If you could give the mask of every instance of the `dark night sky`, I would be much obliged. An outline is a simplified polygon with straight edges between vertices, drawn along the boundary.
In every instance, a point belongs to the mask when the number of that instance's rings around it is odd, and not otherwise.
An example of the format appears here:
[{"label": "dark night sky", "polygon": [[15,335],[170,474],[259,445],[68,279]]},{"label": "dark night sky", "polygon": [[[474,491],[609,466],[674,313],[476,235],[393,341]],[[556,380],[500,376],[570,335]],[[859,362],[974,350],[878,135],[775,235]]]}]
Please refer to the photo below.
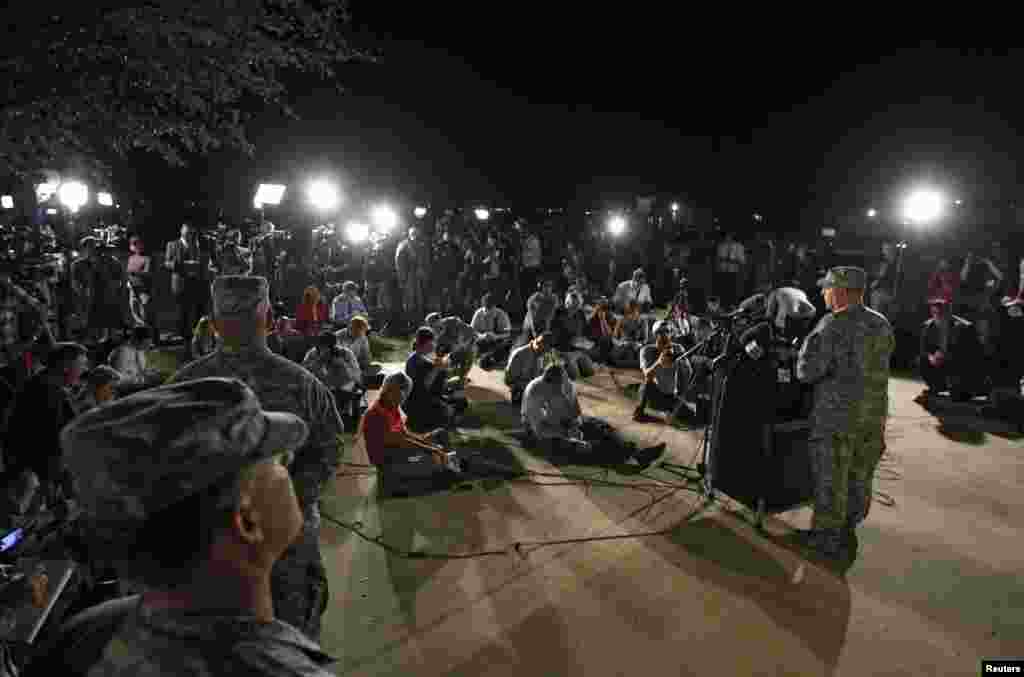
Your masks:
[{"label": "dark night sky", "polygon": [[1021,144],[1013,125],[1022,112],[1015,85],[1021,55],[934,48],[871,51],[838,42],[778,39],[766,44],[737,34],[726,40],[713,25],[684,24],[680,18],[641,13],[631,24],[618,16],[590,22],[538,11],[526,16],[497,15],[487,8],[438,10],[439,3],[412,3],[394,15],[391,3],[356,3],[353,7],[360,39],[380,46],[384,53],[379,64],[346,66],[340,74],[349,91],[344,96],[312,85],[294,98],[303,120],[293,122],[265,115],[251,135],[258,147],[254,159],[216,158],[190,173],[212,199],[243,207],[251,198],[250,185],[271,176],[294,183],[325,170],[365,192],[433,202],[499,200],[524,206],[552,206],[650,190],[678,192],[726,214],[731,209],[764,211],[776,223],[820,222],[822,210],[885,204],[910,180],[926,176],[970,199],[1006,199],[1015,193]]}]

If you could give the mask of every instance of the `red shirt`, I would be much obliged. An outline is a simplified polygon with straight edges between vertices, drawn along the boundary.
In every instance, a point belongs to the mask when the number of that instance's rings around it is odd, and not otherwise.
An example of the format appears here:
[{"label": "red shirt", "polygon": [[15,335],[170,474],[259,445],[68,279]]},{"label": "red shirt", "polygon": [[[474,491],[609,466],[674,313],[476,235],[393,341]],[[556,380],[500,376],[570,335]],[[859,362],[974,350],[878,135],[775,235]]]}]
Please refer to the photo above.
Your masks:
[{"label": "red shirt", "polygon": [[325,303],[321,303],[315,306],[309,304],[301,303],[297,308],[296,316],[294,326],[301,333],[307,336],[314,336],[318,334],[320,330],[320,324],[327,320],[327,307]]},{"label": "red shirt", "polygon": [[372,464],[379,465],[385,462],[387,456],[385,443],[389,433],[399,433],[404,431],[405,427],[399,408],[390,408],[385,406],[378,400],[368,408],[363,417],[362,430],[364,436],[367,454]]},{"label": "red shirt", "polygon": [[928,285],[928,299],[941,298],[947,301],[952,304],[954,295],[959,283],[959,275],[952,271],[937,271],[931,274]]}]

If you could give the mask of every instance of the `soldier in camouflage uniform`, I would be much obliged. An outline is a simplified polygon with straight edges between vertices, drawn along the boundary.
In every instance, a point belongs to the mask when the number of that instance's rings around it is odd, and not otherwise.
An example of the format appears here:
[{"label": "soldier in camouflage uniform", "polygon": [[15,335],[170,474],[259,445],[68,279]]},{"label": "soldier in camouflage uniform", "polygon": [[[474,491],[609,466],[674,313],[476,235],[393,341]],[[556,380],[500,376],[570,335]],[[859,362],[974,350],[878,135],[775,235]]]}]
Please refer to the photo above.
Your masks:
[{"label": "soldier in camouflage uniform", "polygon": [[172,383],[208,377],[240,378],[257,393],[261,403],[269,409],[293,413],[303,419],[310,428],[309,440],[297,453],[290,469],[305,519],[302,536],[275,566],[273,574],[275,612],[278,617],[301,629],[314,639],[319,638],[320,620],[328,599],[328,585],[319,545],[320,516],[318,502],[325,484],[334,477],[342,452],[338,437],[344,430],[331,390],[306,369],[270,351],[266,344],[266,334],[269,330],[269,286],[265,277],[223,276],[213,282],[214,322],[223,343],[217,351],[186,366],[171,379]]},{"label": "soldier in camouflage uniform", "polygon": [[893,330],[885,316],[862,305],[867,274],[857,267],[836,267],[818,283],[832,312],[824,317],[806,340],[799,354],[797,369],[799,380],[815,385],[810,450],[815,479],[815,507],[812,529],[799,535],[799,539],[811,548],[831,557],[842,558],[856,553],[855,527],[867,517],[871,502],[873,475],[885,448],[884,431],[887,417],[889,366],[895,343]]},{"label": "soldier in camouflage uniform", "polygon": [[94,665],[64,665],[65,655],[43,656],[45,672],[55,674],[126,675],[330,675],[325,666],[333,661],[318,645],[275,614],[270,569],[303,530],[303,514],[286,467],[291,453],[302,447],[310,428],[294,414],[264,411],[252,390],[236,379],[204,379],[146,391],[83,414],[63,431],[61,440],[67,464],[78,480],[83,516],[92,523],[91,537],[118,566],[121,575],[142,582],[147,591]]}]

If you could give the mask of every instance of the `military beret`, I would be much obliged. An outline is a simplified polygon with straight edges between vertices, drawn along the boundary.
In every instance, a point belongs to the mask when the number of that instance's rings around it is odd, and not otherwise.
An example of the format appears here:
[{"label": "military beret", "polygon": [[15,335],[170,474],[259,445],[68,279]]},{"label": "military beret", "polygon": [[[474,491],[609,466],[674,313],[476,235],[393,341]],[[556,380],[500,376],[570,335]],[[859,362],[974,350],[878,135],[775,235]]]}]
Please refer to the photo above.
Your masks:
[{"label": "military beret", "polygon": [[237,379],[209,378],[160,387],[132,395],[80,416],[61,431],[61,443],[66,465],[76,478],[83,509],[100,523],[138,525],[154,514],[169,507],[252,464],[282,452],[291,452],[305,443],[309,427],[294,414],[263,411],[253,390]]},{"label": "military beret", "polygon": [[214,314],[218,316],[225,316],[246,314],[252,311],[261,303],[269,303],[269,284],[266,278],[258,276],[243,276],[232,275],[217,277],[211,286]]},{"label": "military beret", "polygon": [[824,288],[866,289],[867,276],[863,268],[851,266],[841,266],[830,269],[825,277],[820,279],[817,283],[819,287]]}]

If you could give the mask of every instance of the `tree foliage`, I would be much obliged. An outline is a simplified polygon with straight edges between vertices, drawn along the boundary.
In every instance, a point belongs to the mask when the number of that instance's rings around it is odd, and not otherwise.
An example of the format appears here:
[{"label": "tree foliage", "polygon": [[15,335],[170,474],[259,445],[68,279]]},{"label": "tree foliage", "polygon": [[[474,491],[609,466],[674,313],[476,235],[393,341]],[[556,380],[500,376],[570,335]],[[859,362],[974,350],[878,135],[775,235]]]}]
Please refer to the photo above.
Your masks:
[{"label": "tree foliage", "polygon": [[19,3],[18,22],[0,49],[0,91],[5,90],[0,119],[0,168],[21,176],[44,167],[65,168],[74,162],[89,171],[105,171],[104,158],[113,158],[138,149],[154,152],[172,164],[181,166],[187,156],[227,147],[252,152],[244,128],[254,112],[270,106],[292,115],[286,99],[288,78],[305,73],[333,81],[340,63],[370,57],[348,40],[349,16],[346,0],[158,0],[127,2],[94,0],[32,8]]}]

